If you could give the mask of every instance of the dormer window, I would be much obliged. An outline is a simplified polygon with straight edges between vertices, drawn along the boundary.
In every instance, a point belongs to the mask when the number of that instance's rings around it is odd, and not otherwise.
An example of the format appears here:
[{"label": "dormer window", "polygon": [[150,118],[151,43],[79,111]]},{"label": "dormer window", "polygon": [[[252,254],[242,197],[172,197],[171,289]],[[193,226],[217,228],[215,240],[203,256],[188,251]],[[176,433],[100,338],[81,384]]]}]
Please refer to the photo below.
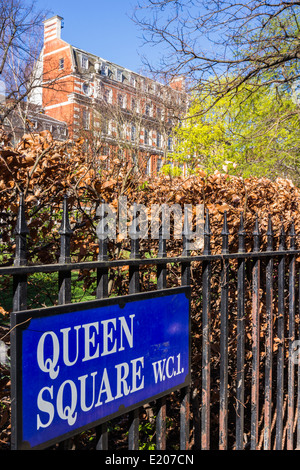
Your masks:
[{"label": "dormer window", "polygon": [[136,87],[136,79],[132,74],[130,77],[130,82],[131,86]]},{"label": "dormer window", "polygon": [[45,123],[44,125],[44,129],[47,130],[52,133],[53,131],[53,126],[51,124]]},{"label": "dormer window", "polygon": [[106,64],[102,63],[101,68],[101,74],[104,76],[108,76],[108,66]]},{"label": "dormer window", "polygon": [[88,69],[89,65],[88,57],[86,55],[82,55],[81,58],[81,67],[86,70]]},{"label": "dormer window", "polygon": [[116,72],[116,77],[117,81],[122,82],[123,80],[123,73],[121,69],[117,69]]}]

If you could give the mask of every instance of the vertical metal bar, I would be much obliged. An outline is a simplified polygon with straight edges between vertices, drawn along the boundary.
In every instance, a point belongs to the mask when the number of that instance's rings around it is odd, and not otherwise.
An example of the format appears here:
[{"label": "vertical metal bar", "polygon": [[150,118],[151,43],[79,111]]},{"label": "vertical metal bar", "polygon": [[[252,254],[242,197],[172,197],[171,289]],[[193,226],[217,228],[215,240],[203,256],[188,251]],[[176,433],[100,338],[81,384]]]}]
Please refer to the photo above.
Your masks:
[{"label": "vertical metal bar", "polygon": [[[180,418],[180,450],[189,450],[189,437],[190,405],[190,387],[186,387],[182,389],[181,395]],[[189,250],[190,237],[188,213],[185,207],[184,218],[184,225],[183,248],[183,256],[187,257],[190,256],[190,248]],[[190,286],[190,262],[181,264],[181,286]]]},{"label": "vertical metal bar", "polygon": [[[102,204],[100,208],[100,220],[97,228],[97,232],[99,247],[98,261],[108,261],[108,240],[107,236],[108,232],[108,225],[104,225],[105,221],[104,205]],[[97,279],[96,298],[100,299],[108,297],[108,268],[97,268]],[[108,424],[104,423],[96,428],[96,437],[97,441],[96,450],[108,450]]]},{"label": "vertical metal bar", "polygon": [[[107,222],[105,225],[105,214],[104,207],[103,203],[100,207],[100,219],[99,223],[97,227],[97,232],[99,247],[98,261],[108,261],[108,227]],[[108,268],[97,268],[97,284],[96,295],[97,299],[100,299],[108,297]]]},{"label": "vertical metal bar", "polygon": [[190,423],[189,425],[190,417],[190,387],[186,387],[181,390],[180,418],[180,450],[189,450],[189,435]]},{"label": "vertical metal bar", "polygon": [[[139,409],[135,409],[129,413],[129,425],[128,446],[129,450],[138,450],[139,446]],[[129,231],[131,239],[131,250],[130,259],[137,259],[140,257],[139,250],[139,237],[140,227],[136,224],[137,214],[136,202],[134,205],[133,221]],[[129,266],[129,294],[137,293],[140,291],[139,270],[136,266]]]},{"label": "vertical metal bar", "polygon": [[[288,393],[287,426],[287,450],[293,450],[294,446],[294,434],[293,430],[294,424],[294,397],[295,389],[294,391],[295,369],[294,362],[292,358],[294,350],[295,332],[295,261],[295,255],[290,255],[289,260],[289,336],[288,334],[289,342],[289,350],[288,373]],[[294,222],[293,220],[290,232],[290,250],[295,250],[295,231]]]},{"label": "vertical metal bar", "polygon": [[[265,389],[264,412],[264,450],[271,450],[271,438],[272,416],[272,380],[273,340],[273,266],[274,262],[272,257],[267,258],[266,273],[266,325],[267,323],[265,338]],[[267,236],[267,251],[273,251],[273,233],[271,216],[269,214]]]},{"label": "vertical metal bar", "polygon": [[[237,300],[237,372],[236,387],[237,393],[236,416],[236,450],[242,450],[244,447],[244,382],[245,350],[245,259],[241,258],[238,261]],[[245,232],[244,227],[243,214],[241,214],[239,233],[238,234],[239,242],[238,253],[245,253]]]},{"label": "vertical metal bar", "polygon": [[[203,261],[202,266],[202,338],[203,336],[202,345],[202,397],[201,420],[201,450],[210,450],[210,314],[211,292],[211,262],[207,261]],[[210,255],[211,253],[210,241],[211,237],[209,214],[207,209],[204,230],[204,246],[203,255]]]},{"label": "vertical metal bar", "polygon": [[[167,279],[166,275],[167,271],[166,268],[166,264],[162,264],[162,265],[158,264],[157,267],[157,288],[158,290],[162,290],[166,288],[167,283]],[[162,227],[160,227],[159,236],[159,244],[158,257],[160,258],[164,258],[167,256],[166,251],[166,240],[162,231]]]},{"label": "vertical metal bar", "polygon": [[[70,239],[73,232],[72,231],[69,224],[68,203],[67,195],[64,196],[63,205],[62,222],[59,230],[60,238],[60,252],[59,263],[62,264],[71,263],[70,250]],[[71,271],[59,271],[59,288],[58,301],[59,305],[71,303]],[[71,445],[71,440],[67,439],[59,444],[60,450],[69,450]]]},{"label": "vertical metal bar", "polygon": [[[163,397],[157,401],[157,406],[156,431],[156,450],[166,450],[166,397]],[[166,265],[157,265],[157,289],[161,290],[166,288]],[[166,258],[166,241],[162,232],[162,227],[160,227],[159,238],[159,245],[158,258]]]},{"label": "vertical metal bar", "polygon": [[[70,263],[71,259],[70,254],[70,239],[73,232],[72,231],[69,224],[68,203],[67,196],[65,196],[63,203],[63,210],[61,226],[59,231],[60,235],[60,252],[59,263],[62,264]],[[58,301],[60,305],[66,304],[71,302],[71,271],[59,271],[59,292]]]},{"label": "vertical metal bar", "polygon": [[[16,320],[15,316],[11,316],[11,330],[10,334],[11,350],[16,353],[12,355],[11,362],[11,447],[13,450],[17,450],[18,433],[20,433],[21,423],[17,414],[16,399],[21,386],[18,382],[17,363],[16,364],[17,354],[16,325]],[[20,194],[19,208],[16,226],[14,232],[16,236],[16,249],[15,253],[14,266],[25,266],[27,263],[27,236],[29,233],[25,217],[25,209],[24,205],[23,194]],[[13,275],[13,313],[27,309],[27,275]]]},{"label": "vertical metal bar", "polygon": [[105,423],[97,427],[96,428],[96,438],[97,442],[96,446],[96,450],[108,450],[108,423]]},{"label": "vertical metal bar", "polygon": [[[130,259],[137,259],[140,257],[139,250],[139,237],[140,229],[139,224],[138,226],[136,222],[137,216],[137,211],[136,204],[135,202],[134,207],[133,220],[129,232],[131,239],[131,250]],[[136,266],[129,266],[129,293],[137,293],[140,291],[139,270]]]},{"label": "vertical metal bar", "polygon": [[129,450],[138,450],[139,448],[139,410],[138,408],[129,413],[129,429],[128,442],[128,446]]},{"label": "vertical metal bar", "polygon": [[[258,430],[259,408],[259,349],[260,329],[259,308],[260,270],[260,260],[254,256],[253,258],[252,279],[252,325],[253,323],[252,331],[252,375],[251,398],[251,449],[256,451],[258,443]],[[253,249],[254,253],[259,252],[260,246],[260,235],[257,215],[253,235],[254,244]]]},{"label": "vertical metal bar", "polygon": [[[185,207],[184,218],[184,225],[183,246],[183,251],[182,256],[186,257],[190,256],[190,248],[189,250],[190,237],[188,217],[188,212]],[[188,263],[181,263],[181,285],[186,286],[190,286],[190,262],[186,262]]]},{"label": "vertical metal bar", "polygon": [[[229,265],[228,260],[223,259],[222,262],[221,285],[221,307],[220,356],[220,404],[219,427],[219,450],[227,450],[228,441],[228,396],[228,285],[229,281],[228,276]],[[229,233],[227,223],[227,213],[225,210],[224,215],[224,221],[222,233],[222,254],[228,254],[228,241]]]},{"label": "vertical metal bar", "polygon": [[[285,306],[284,303],[285,271],[285,256],[279,256],[278,275],[278,328],[277,333],[278,339],[277,362],[277,398],[276,402],[277,406],[276,431],[276,450],[282,450],[283,425],[283,403],[284,393],[283,389],[284,381],[284,329],[285,317],[284,310]],[[281,226],[279,250],[281,251],[285,250],[285,234],[283,225]]]},{"label": "vertical metal bar", "polygon": [[[300,450],[300,365],[299,348],[296,355],[297,361],[297,425],[296,448]],[[300,316],[300,272],[299,270],[298,279],[298,319]],[[300,340],[300,328],[298,323],[297,331],[298,343]]]},{"label": "vertical metal bar", "polygon": [[162,450],[166,450],[166,397],[162,397],[162,398],[158,400],[157,407],[156,429],[156,450],[160,451]]},{"label": "vertical metal bar", "polygon": [[199,391],[197,387],[193,387],[191,391],[191,407],[193,415],[193,433],[194,435],[193,450],[200,450],[201,448],[201,431],[200,410],[199,395]]},{"label": "vertical metal bar", "polygon": [[[19,208],[16,226],[14,232],[16,236],[16,249],[15,253],[14,266],[25,266],[27,263],[27,236],[29,232],[25,217],[25,209],[23,196],[22,192],[20,195]],[[14,312],[22,310],[26,310],[27,306],[27,275],[14,275],[13,282],[13,310]]]}]

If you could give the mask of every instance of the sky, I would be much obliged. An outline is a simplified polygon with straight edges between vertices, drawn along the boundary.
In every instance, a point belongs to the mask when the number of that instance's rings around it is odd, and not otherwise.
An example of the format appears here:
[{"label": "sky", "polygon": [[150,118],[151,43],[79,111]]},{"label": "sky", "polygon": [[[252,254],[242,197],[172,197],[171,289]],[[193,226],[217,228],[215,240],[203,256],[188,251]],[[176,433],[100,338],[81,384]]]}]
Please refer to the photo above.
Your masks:
[{"label": "sky", "polygon": [[62,39],[74,46],[84,50],[136,72],[142,72],[144,67],[142,59],[142,55],[146,53],[155,61],[155,55],[159,53],[152,48],[144,47],[141,32],[138,27],[130,18],[134,9],[135,4],[135,0],[36,0],[36,5],[38,9],[50,10],[48,17],[58,15],[64,18],[64,28],[62,31]]}]

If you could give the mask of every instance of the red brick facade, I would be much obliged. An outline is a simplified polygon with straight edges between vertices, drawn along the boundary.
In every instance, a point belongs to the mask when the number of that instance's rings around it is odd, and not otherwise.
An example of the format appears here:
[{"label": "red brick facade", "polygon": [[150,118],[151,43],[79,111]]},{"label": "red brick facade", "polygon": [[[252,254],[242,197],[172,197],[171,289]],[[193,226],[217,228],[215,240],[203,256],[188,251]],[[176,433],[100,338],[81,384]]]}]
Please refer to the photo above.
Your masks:
[{"label": "red brick facade", "polygon": [[138,160],[139,166],[141,155],[147,172],[155,172],[166,158],[172,144],[170,135],[175,116],[180,114],[186,102],[182,79],[178,79],[166,86],[148,78],[70,45],[61,38],[62,17],[56,16],[44,22],[44,47],[42,53],[43,85],[40,104],[47,115],[67,123],[70,137],[76,138],[88,133],[92,136],[94,142],[98,143],[98,152],[103,153],[108,152],[113,148]]}]

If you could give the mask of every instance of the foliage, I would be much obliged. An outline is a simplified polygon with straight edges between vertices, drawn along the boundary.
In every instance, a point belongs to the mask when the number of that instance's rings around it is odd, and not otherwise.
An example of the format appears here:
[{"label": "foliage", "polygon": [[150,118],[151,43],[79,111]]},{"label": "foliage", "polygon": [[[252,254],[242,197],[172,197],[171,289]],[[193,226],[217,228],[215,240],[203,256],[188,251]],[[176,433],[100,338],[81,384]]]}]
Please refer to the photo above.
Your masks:
[{"label": "foliage", "polygon": [[[2,87],[0,94],[5,95],[5,100],[1,96],[0,105],[0,123],[6,122],[8,118],[12,117],[14,111],[22,112],[23,117],[25,114],[24,109],[26,106],[26,101],[31,93],[41,86],[40,79],[33,71],[42,48],[43,28],[43,21],[47,13],[47,11],[37,10],[35,0],[7,0],[0,3],[0,16],[1,20],[0,39],[0,72],[1,78],[0,87]],[[46,86],[50,86],[49,82]]]},{"label": "foliage", "polygon": [[[142,31],[146,43],[159,47],[161,52],[159,64],[147,64],[152,72],[157,72],[169,79],[179,75],[185,76],[191,87],[201,87],[204,99],[202,105],[201,112],[206,112],[213,105],[226,96],[232,97],[239,93],[241,86],[249,84],[264,86],[268,89],[270,85],[293,84],[299,80],[299,2],[292,0],[279,0],[275,3],[264,0],[251,0],[246,2],[223,0],[161,0],[153,1],[139,0],[134,17],[135,21]],[[207,101],[207,96],[213,100]]]},{"label": "foliage", "polygon": [[[220,253],[222,245],[222,232],[225,210],[228,214],[229,242],[229,252],[238,252],[238,232],[241,211],[245,216],[246,251],[252,251],[252,234],[257,213],[262,236],[261,250],[266,250],[268,214],[272,215],[274,234],[274,248],[278,248],[281,225],[288,234],[294,217],[296,233],[300,233],[300,189],[288,180],[279,178],[275,181],[265,178],[244,178],[217,172],[209,174],[202,171],[196,172],[187,179],[170,177],[162,174],[155,178],[147,178],[147,185],[140,180],[129,179],[124,187],[122,168],[115,163],[115,169],[111,173],[103,167],[101,172],[95,170],[86,156],[81,150],[81,142],[55,143],[47,132],[33,136],[26,136],[15,150],[5,145],[1,151],[0,203],[2,225],[1,229],[2,243],[1,264],[12,264],[14,253],[13,234],[20,189],[25,194],[28,225],[30,233],[28,261],[37,263],[56,262],[59,255],[59,228],[61,216],[61,202],[65,193],[69,193],[71,226],[74,231],[72,238],[72,260],[97,259],[98,250],[95,229],[96,224],[95,209],[102,199],[115,205],[120,194],[127,195],[129,205],[137,202],[149,207],[155,204],[202,204],[209,210],[212,236],[211,241],[212,253]],[[211,292],[211,319],[212,423],[217,422],[219,414],[218,401],[220,358],[218,347],[220,340],[220,274],[223,264],[218,262],[213,265]],[[201,304],[202,268],[200,262],[192,265],[191,279],[192,287],[191,309],[193,389],[201,391],[201,348],[202,340],[201,317],[202,313]],[[236,308],[236,260],[230,260],[229,308],[229,366],[231,411],[229,418],[229,429],[234,429],[235,407],[236,339],[237,335]],[[0,410],[0,438],[3,446],[8,447],[10,438],[9,417],[9,371],[0,370],[3,376],[0,382],[3,406]],[[246,407],[250,401],[248,390],[251,384],[251,323],[252,307],[251,288],[247,288],[245,307],[246,329],[246,366],[245,371]],[[121,295],[128,293],[128,267],[110,269],[110,295]],[[93,294],[94,273],[76,271],[74,285],[81,282],[80,291],[74,295]],[[142,265],[140,272],[142,290],[157,289],[156,270]],[[179,286],[181,277],[180,262],[168,265],[167,287]],[[140,428],[142,436],[141,446],[149,449],[154,445],[152,428],[146,421]],[[157,255],[157,240],[142,240],[141,245],[141,256]],[[183,253],[181,240],[171,240],[166,242],[168,256],[178,256]],[[39,290],[44,282],[51,291],[50,283],[56,283],[55,276],[33,277],[31,286]],[[110,258],[124,257],[122,249],[130,248],[127,244],[109,243]],[[260,301],[262,333],[266,325],[264,298],[262,294]],[[0,326],[1,340],[9,343],[8,329]],[[168,438],[179,430],[175,423],[173,428],[168,430]],[[0,305],[2,315],[8,314],[9,307]],[[250,269],[247,275],[247,287],[251,286]],[[261,277],[261,289],[263,294],[265,277]],[[274,359],[279,342],[274,341]],[[277,303],[274,307],[274,318],[277,318]],[[286,306],[288,307],[288,292],[286,292]],[[263,370],[263,356],[261,356],[261,370]],[[250,431],[246,429],[245,434],[249,436]],[[297,237],[296,244],[298,249],[299,242]],[[262,334],[262,352],[264,338]],[[171,413],[175,408],[172,403]]]},{"label": "foliage", "polygon": [[[200,112],[203,102],[202,91],[195,93],[187,117],[175,131],[177,144],[173,157],[175,161],[183,162],[192,170],[199,167],[204,169],[211,173],[217,170],[246,177],[253,176],[266,176],[273,178],[284,175],[290,177],[295,181],[299,181],[300,140],[299,127],[299,111],[289,87],[277,87],[273,86],[268,89],[245,85],[233,99],[226,97],[221,100],[203,116]],[[211,97],[206,99],[208,108],[212,100]]]},{"label": "foliage", "polygon": [[161,170],[162,174],[167,175],[173,177],[178,177],[182,175],[182,170],[181,168],[177,166],[173,167],[172,166],[171,164],[166,164],[162,166]]}]

